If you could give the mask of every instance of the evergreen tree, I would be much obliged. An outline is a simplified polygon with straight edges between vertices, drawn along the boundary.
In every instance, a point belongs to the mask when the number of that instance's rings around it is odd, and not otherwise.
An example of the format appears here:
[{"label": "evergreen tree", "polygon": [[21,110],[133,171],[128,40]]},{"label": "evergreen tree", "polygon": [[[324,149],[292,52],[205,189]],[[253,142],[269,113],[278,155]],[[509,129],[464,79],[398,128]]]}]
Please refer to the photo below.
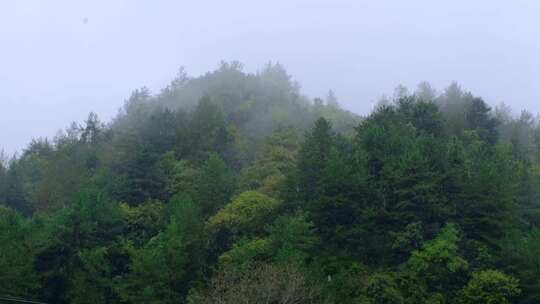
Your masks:
[{"label": "evergreen tree", "polygon": [[498,138],[497,127],[499,123],[495,118],[491,116],[491,108],[480,98],[473,98],[466,114],[466,127],[471,130],[475,130],[479,134],[480,138],[490,144],[495,144]]},{"label": "evergreen tree", "polygon": [[186,295],[189,288],[189,282],[198,276],[199,267],[202,260],[203,249],[202,236],[203,221],[200,212],[200,208],[187,196],[174,196],[170,203],[171,215],[169,223],[165,229],[152,239],[141,249],[133,250],[132,263],[130,267],[130,272],[123,284],[121,295],[123,299],[133,302],[176,303]]},{"label": "evergreen tree", "polygon": [[207,159],[204,163],[196,180],[196,191],[193,195],[196,202],[200,204],[201,208],[202,214],[206,216],[213,214],[228,202],[235,190],[235,179],[233,174],[222,159],[215,153],[210,153]]},{"label": "evergreen tree", "polygon": [[322,181],[323,170],[327,163],[334,140],[331,128],[331,124],[324,118],[320,118],[315,122],[315,126],[306,135],[305,141],[302,145],[299,152],[297,169],[298,173],[298,182],[297,186],[300,197],[299,198],[309,204],[320,195],[323,188]]},{"label": "evergreen tree", "polygon": [[189,77],[184,71],[166,88],[156,95],[144,88],[135,91],[112,122],[104,125],[93,112],[81,124],[74,122],[52,140],[36,139],[8,162],[0,152],[0,262],[0,294],[53,303],[301,303],[538,303],[540,299],[539,220],[540,210],[540,130],[538,118],[525,111],[517,118],[502,106],[494,112],[482,99],[452,83],[441,95],[425,82],[411,95],[404,86],[364,118],[341,109],[332,90],[326,98],[307,99],[281,64],[269,64],[258,73],[245,73],[240,62],[223,63],[216,70],[198,77]]},{"label": "evergreen tree", "polygon": [[74,275],[84,273],[84,261],[80,259],[84,253],[112,243],[124,231],[121,213],[117,204],[107,199],[102,193],[95,189],[89,188],[79,192],[73,205],[58,211],[45,225],[43,239],[48,241],[41,246],[35,257],[36,269],[42,283],[41,289],[39,293],[42,300],[55,303],[69,303],[73,294],[78,292],[72,280]]},{"label": "evergreen tree", "polygon": [[39,236],[33,228],[31,222],[25,219],[15,211],[0,205],[0,241],[1,245],[0,264],[0,294],[17,297],[34,298],[40,286],[39,278],[34,270],[33,265],[34,257],[39,247],[39,240],[35,237]]}]

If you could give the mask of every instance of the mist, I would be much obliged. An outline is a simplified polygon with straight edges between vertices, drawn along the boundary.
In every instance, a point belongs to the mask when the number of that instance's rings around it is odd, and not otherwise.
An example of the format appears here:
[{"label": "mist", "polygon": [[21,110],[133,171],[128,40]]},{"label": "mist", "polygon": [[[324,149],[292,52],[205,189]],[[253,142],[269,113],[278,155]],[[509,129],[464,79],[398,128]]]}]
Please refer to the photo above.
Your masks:
[{"label": "mist", "polygon": [[200,75],[216,68],[221,60],[242,62],[246,71],[255,72],[268,62],[280,62],[302,87],[302,93],[312,97],[323,97],[330,88],[335,92],[344,108],[359,114],[368,113],[383,94],[392,94],[393,88],[401,84],[413,89],[422,81],[428,81],[440,91],[454,81],[483,98],[492,106],[504,102],[516,111],[527,109],[534,113],[540,112],[540,89],[537,84],[540,74],[540,22],[537,17],[540,10],[540,3],[529,1],[449,1],[444,3],[431,1],[274,1],[270,2],[238,1],[99,1],[82,2],[66,1],[4,1],[0,5],[0,143],[9,155],[22,148],[33,138],[53,136],[72,121],[82,121],[93,110],[106,122],[113,117],[134,89],[146,86],[156,94],[173,79],[179,67],[184,66],[190,75]]},{"label": "mist", "polygon": [[286,303],[307,304],[358,303],[540,304],[540,85],[540,1],[306,1],[145,1],[141,0],[55,1],[2,1],[0,11],[0,302],[27,303],[137,303],[188,304]]}]

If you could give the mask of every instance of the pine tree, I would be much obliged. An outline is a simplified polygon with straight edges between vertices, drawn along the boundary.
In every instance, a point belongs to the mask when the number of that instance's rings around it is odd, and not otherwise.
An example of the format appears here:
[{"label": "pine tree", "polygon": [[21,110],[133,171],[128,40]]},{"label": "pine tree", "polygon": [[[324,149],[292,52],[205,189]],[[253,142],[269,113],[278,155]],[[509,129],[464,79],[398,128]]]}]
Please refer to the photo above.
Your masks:
[{"label": "pine tree", "polygon": [[305,141],[302,145],[299,152],[297,169],[298,173],[298,191],[300,194],[300,199],[304,201],[308,204],[313,200],[320,196],[323,187],[322,182],[323,171],[327,163],[334,140],[331,128],[331,124],[324,118],[319,118],[315,123],[314,127],[306,135]]},{"label": "pine tree", "polygon": [[203,215],[208,216],[213,214],[227,203],[230,199],[235,189],[235,177],[224,161],[215,153],[210,153],[203,165],[196,180],[196,190],[193,194],[195,201],[200,204],[202,213]]},{"label": "pine tree", "polygon": [[122,287],[121,295],[126,300],[134,302],[159,303],[176,303],[188,294],[188,282],[197,277],[203,253],[202,232],[204,222],[201,215],[199,206],[186,196],[174,196],[169,203],[172,214],[168,225],[160,234],[150,240],[143,248],[133,251],[133,261],[130,267],[130,271]]},{"label": "pine tree", "polygon": [[467,110],[466,117],[466,127],[471,130],[475,130],[479,134],[480,138],[490,144],[495,144],[498,138],[497,127],[499,123],[496,118],[491,116],[491,108],[480,98],[474,98],[471,102],[470,106]]}]

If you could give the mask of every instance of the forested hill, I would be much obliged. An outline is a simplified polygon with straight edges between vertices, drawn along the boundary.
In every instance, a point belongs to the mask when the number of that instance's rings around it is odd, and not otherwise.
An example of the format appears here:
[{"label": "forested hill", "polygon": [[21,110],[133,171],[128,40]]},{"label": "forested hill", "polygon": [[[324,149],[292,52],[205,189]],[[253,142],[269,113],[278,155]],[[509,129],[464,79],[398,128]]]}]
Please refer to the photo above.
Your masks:
[{"label": "forested hill", "polygon": [[0,296],[55,303],[255,303],[540,303],[540,121],[527,111],[515,118],[505,106],[493,110],[481,99],[453,84],[438,94],[426,82],[410,93],[401,86],[392,99],[386,98],[364,119],[341,108],[332,90],[324,99],[307,99],[280,64],[269,64],[255,74],[243,72],[240,63],[222,63],[218,69],[193,79],[183,71],[160,93],[152,94],[146,89],[135,90],[113,122],[103,123],[92,112],[86,121],[74,124],[53,140],[36,139],[18,156],[0,163]]}]

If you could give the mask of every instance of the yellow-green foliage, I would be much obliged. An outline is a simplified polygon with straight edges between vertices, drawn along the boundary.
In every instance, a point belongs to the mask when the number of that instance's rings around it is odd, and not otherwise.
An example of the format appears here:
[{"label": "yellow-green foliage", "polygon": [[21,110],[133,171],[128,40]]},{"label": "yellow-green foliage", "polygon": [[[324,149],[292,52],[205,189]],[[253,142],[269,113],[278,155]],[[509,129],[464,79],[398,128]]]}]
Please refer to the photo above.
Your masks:
[{"label": "yellow-green foliage", "polygon": [[128,235],[133,238],[137,245],[157,234],[164,226],[164,220],[163,216],[164,204],[155,200],[147,201],[135,207],[131,207],[126,203],[121,203],[120,208],[124,216],[127,225],[126,228]]},{"label": "yellow-green foliage", "polygon": [[239,185],[242,190],[256,190],[273,197],[279,196],[279,185],[285,181],[285,173],[290,168],[294,167],[296,163],[296,156],[299,145],[299,139],[294,129],[289,128],[281,130],[275,132],[267,138],[258,152],[255,161],[248,167],[244,168],[240,176]]},{"label": "yellow-green foliage", "polygon": [[446,272],[451,273],[466,269],[468,266],[467,261],[460,257],[458,251],[458,244],[460,236],[458,231],[454,224],[447,224],[435,239],[425,243],[421,250],[414,250],[406,265],[418,272],[425,273],[432,273],[429,271],[434,271],[438,274]]},{"label": "yellow-green foliage", "polygon": [[242,240],[237,244],[230,250],[226,252],[219,257],[219,262],[222,266],[231,265],[239,265],[253,261],[258,258],[262,258],[266,257],[271,254],[272,250],[272,241],[268,239],[262,238],[257,238],[252,240]]},{"label": "yellow-green foliage", "polygon": [[520,294],[520,290],[518,287],[518,281],[514,278],[503,273],[497,270],[486,270],[473,273],[472,277],[462,292],[461,298],[459,303],[468,304],[507,304],[512,303],[510,300]]},{"label": "yellow-green foliage", "polygon": [[421,276],[426,282],[428,286],[428,290],[432,292],[443,292],[455,288],[459,288],[459,284],[457,278],[464,275],[469,266],[467,261],[460,255],[459,248],[459,242],[461,238],[459,231],[456,225],[452,224],[447,224],[439,233],[435,239],[426,242],[420,250],[414,250],[405,265],[407,269],[411,270]]},{"label": "yellow-green foliage", "polygon": [[211,230],[227,229],[234,233],[241,231],[245,232],[261,230],[272,218],[281,205],[281,202],[257,191],[246,191],[234,198],[231,203],[226,205],[215,215],[208,220],[208,225]]}]

